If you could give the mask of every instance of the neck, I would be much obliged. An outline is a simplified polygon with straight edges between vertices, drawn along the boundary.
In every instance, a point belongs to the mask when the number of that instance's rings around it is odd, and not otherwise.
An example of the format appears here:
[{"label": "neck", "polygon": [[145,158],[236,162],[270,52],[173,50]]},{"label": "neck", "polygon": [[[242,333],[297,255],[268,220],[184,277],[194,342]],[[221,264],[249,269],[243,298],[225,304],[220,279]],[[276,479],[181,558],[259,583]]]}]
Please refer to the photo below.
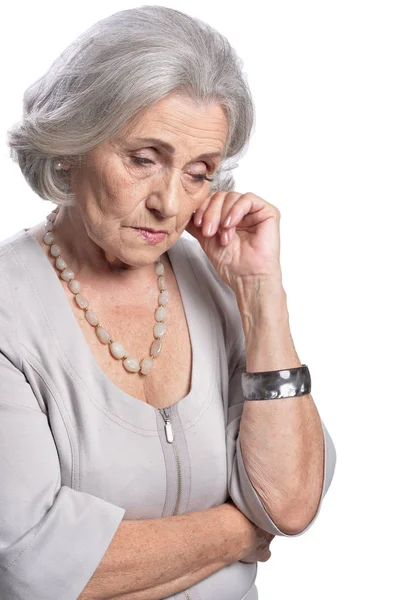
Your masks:
[{"label": "neck", "polygon": [[[154,262],[143,264],[128,264],[95,242],[88,234],[78,208],[60,206],[52,233],[56,243],[61,249],[61,255],[66,261],[68,265],[74,272],[76,278],[94,287],[106,284],[117,289],[119,285],[126,292],[141,290],[139,296],[144,296],[157,288],[157,277],[155,271]],[[164,264],[167,257],[166,253],[163,260]]]}]

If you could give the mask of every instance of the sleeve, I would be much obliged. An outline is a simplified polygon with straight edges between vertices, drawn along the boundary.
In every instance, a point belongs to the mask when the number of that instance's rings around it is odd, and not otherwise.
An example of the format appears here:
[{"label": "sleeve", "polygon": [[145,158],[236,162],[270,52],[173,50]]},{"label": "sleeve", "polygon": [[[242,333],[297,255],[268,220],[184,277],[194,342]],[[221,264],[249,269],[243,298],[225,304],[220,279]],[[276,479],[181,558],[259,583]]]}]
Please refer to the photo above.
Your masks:
[{"label": "sleeve", "polygon": [[322,494],[317,511],[313,519],[301,532],[293,534],[285,533],[278,528],[264,507],[257,493],[250,480],[244,464],[241,450],[239,429],[244,402],[241,384],[241,375],[246,367],[245,350],[240,353],[239,360],[230,379],[229,390],[228,422],[226,431],[228,478],[228,487],[231,498],[238,508],[255,524],[265,531],[278,536],[296,537],[306,532],[314,523],[320,512],[322,501],[330,486],[334,474],[336,459],[336,453],[334,444],[323,422],[322,423],[324,438],[324,474]]},{"label": "sleeve", "polygon": [[53,600],[58,597],[67,600],[76,600],[100,563],[125,513],[124,509],[87,493],[77,491],[61,483],[60,466],[56,447],[46,414],[42,411],[21,367],[21,359],[14,321],[14,308],[10,288],[6,287],[5,279],[1,276],[0,283],[0,597],[9,600]]}]

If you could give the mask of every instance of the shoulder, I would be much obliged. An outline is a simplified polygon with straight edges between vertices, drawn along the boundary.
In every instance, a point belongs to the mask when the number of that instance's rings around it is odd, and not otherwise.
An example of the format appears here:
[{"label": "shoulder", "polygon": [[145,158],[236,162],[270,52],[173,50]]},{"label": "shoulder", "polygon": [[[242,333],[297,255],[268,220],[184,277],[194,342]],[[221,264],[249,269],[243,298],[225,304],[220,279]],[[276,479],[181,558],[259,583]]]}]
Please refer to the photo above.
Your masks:
[{"label": "shoulder", "polygon": [[229,298],[231,302],[235,296],[233,292],[224,282],[219,276],[216,270],[199,243],[195,238],[191,236],[187,237],[182,235],[180,239],[185,256],[185,258],[189,260],[191,264],[199,268],[200,272],[196,274],[198,279],[201,275],[204,278],[203,283],[212,287],[217,294],[223,298]]},{"label": "shoulder", "polygon": [[184,253],[184,258],[188,261],[197,281],[205,293],[217,314],[217,318],[221,323],[227,350],[229,354],[235,353],[240,353],[245,344],[245,338],[242,326],[242,322],[235,294],[232,290],[219,276],[216,270],[199,243],[194,237],[187,234],[188,238],[183,234],[180,239],[182,248]]},{"label": "shoulder", "polygon": [[16,303],[14,298],[12,285],[3,261],[0,261],[0,279],[1,283],[0,288],[0,353],[5,354],[16,366],[20,367],[21,363],[17,321],[15,313],[16,307]]},{"label": "shoulder", "polygon": [[181,244],[185,255],[184,258],[190,262],[192,267],[195,268],[195,275],[200,284],[205,286],[211,294],[213,301],[224,306],[226,309],[231,308],[238,310],[234,292],[225,283],[219,276],[216,270],[197,240],[191,236],[189,237],[181,236]]},{"label": "shoulder", "polygon": [[20,231],[9,236],[4,239],[0,240],[0,269],[5,265],[8,258],[13,249],[13,242],[20,237],[21,233]]},{"label": "shoulder", "polygon": [[21,367],[20,341],[18,318],[18,308],[20,305],[20,298],[28,298],[27,290],[26,275],[23,260],[23,253],[27,251],[26,247],[29,242],[26,238],[24,230],[21,230],[0,241],[0,330],[1,334],[0,339],[0,352],[4,354],[19,368]]},{"label": "shoulder", "polygon": [[0,241],[0,270],[4,273],[8,272],[11,274],[20,262],[19,255],[29,246],[29,237],[24,229],[22,229],[5,238]]},{"label": "shoulder", "polygon": [[12,289],[25,285],[27,268],[26,265],[26,257],[32,254],[29,237],[23,229],[0,241],[0,262],[1,292],[3,300],[5,294],[12,293]]}]

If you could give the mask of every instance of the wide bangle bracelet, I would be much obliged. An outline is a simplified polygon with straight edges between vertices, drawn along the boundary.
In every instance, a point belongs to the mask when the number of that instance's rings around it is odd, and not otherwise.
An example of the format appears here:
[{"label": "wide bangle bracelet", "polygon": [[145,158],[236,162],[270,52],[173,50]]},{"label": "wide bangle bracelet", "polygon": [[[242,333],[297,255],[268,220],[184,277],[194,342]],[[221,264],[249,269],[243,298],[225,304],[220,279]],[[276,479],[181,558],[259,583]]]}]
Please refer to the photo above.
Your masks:
[{"label": "wide bangle bracelet", "polygon": [[243,394],[246,400],[268,400],[305,395],[311,393],[311,382],[310,373],[307,365],[304,364],[300,367],[290,369],[250,373],[244,372],[241,376],[241,382]]}]

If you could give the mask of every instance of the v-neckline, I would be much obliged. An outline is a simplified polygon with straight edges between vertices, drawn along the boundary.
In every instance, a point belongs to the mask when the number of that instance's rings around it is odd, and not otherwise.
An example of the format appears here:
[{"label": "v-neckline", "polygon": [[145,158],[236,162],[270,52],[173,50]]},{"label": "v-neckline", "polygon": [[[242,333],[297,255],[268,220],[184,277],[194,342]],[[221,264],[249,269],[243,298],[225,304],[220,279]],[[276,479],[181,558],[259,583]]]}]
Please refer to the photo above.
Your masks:
[{"label": "v-neckline", "polygon": [[[56,299],[58,311],[58,318],[65,315],[68,325],[68,332],[73,332],[72,336],[88,357],[88,361],[110,392],[124,400],[134,404],[146,411],[158,411],[162,410],[126,392],[117,386],[100,367],[77,321],[55,269],[46,255],[38,241],[33,235],[28,233],[28,229],[23,229],[19,232],[30,240],[40,262],[49,276],[44,278],[52,286],[52,290],[45,291]],[[192,361],[190,391],[184,397],[165,408],[173,413],[183,405],[188,405],[195,402],[195,396],[199,390],[201,373],[198,352],[196,344],[197,336],[201,335],[200,330],[196,328],[197,321],[193,306],[193,301],[189,301],[188,294],[201,294],[201,287],[198,283],[194,273],[187,260],[182,254],[182,242],[180,238],[166,251],[180,292],[192,349]],[[190,289],[190,283],[186,278],[191,275],[192,281],[198,284],[194,289]],[[215,328],[211,325],[212,343],[215,347]],[[210,390],[203,389],[200,391],[206,395]],[[207,312],[208,319],[211,311]]]}]

